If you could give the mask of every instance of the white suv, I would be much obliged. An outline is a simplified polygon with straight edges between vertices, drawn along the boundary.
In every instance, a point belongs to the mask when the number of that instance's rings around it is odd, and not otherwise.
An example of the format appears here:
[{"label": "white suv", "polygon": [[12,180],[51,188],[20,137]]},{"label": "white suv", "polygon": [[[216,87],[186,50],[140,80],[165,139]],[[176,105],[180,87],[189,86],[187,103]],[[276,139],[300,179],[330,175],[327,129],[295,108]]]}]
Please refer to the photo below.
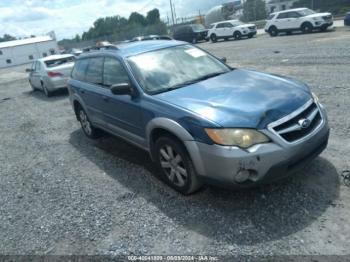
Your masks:
[{"label": "white suv", "polygon": [[301,31],[304,33],[311,33],[315,29],[319,29],[322,31],[326,31],[328,27],[333,26],[333,17],[331,13],[317,13],[307,8],[300,8],[296,9],[292,9],[284,11],[273,13],[268,17],[266,26],[264,30],[272,36],[277,36],[281,32],[286,32],[288,35],[294,31]]},{"label": "white suv", "polygon": [[224,21],[216,23],[211,24],[210,28],[208,32],[207,37],[211,39],[213,43],[214,42],[215,42],[219,39],[223,39],[227,40],[232,37],[236,39],[237,40],[241,39],[243,37],[247,37],[252,38],[257,33],[257,29],[255,24],[245,24],[241,22],[238,20],[227,20],[229,21]]}]

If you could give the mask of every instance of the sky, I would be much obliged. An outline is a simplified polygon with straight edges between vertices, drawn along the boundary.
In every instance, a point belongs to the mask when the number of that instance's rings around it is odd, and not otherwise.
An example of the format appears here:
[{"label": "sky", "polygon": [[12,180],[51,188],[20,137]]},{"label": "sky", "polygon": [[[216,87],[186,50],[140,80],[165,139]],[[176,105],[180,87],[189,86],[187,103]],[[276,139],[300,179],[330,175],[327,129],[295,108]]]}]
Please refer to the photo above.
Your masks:
[{"label": "sky", "polygon": [[[58,39],[74,37],[77,33],[81,34],[89,29],[97,18],[116,15],[127,17],[134,11],[145,14],[150,10],[154,8],[159,8],[163,20],[168,14],[170,17],[170,9],[169,0],[0,0],[0,36],[6,33],[18,37],[23,37],[33,35],[42,35],[54,30]],[[175,6],[176,12],[178,17],[198,14],[198,11],[205,12],[214,6],[229,1],[225,0],[172,0]]]}]

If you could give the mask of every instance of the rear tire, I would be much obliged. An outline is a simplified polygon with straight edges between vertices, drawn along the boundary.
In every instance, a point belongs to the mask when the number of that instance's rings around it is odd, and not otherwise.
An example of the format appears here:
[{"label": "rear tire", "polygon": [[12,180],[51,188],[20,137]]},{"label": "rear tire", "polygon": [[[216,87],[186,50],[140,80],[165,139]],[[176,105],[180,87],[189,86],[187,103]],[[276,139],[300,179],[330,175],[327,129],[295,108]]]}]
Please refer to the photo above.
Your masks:
[{"label": "rear tire", "polygon": [[238,31],[236,31],[233,36],[236,40],[240,40],[242,38],[242,34]]},{"label": "rear tire", "polygon": [[81,124],[82,129],[84,133],[88,138],[92,139],[96,139],[100,137],[101,135],[101,134],[100,130],[94,127],[91,123],[84,109],[83,109],[80,105],[77,110],[77,113],[78,119]]},{"label": "rear tire", "polygon": [[212,34],[210,37],[211,41],[214,43],[216,43],[217,42],[217,38],[216,34]]},{"label": "rear tire", "polygon": [[279,32],[277,28],[275,26],[271,26],[273,27],[270,27],[268,31],[271,37],[275,37],[278,36]]},{"label": "rear tire", "polygon": [[305,23],[301,26],[301,30],[304,34],[308,33],[312,33],[313,29],[313,27],[311,23]]},{"label": "rear tire", "polygon": [[32,90],[32,91],[36,91],[36,89],[33,84],[32,84],[30,80],[29,81],[30,86]]},{"label": "rear tire", "polygon": [[179,192],[185,195],[188,195],[198,190],[202,185],[198,179],[198,177],[192,162],[183,144],[176,139],[170,136],[163,136],[158,139],[155,144],[155,160],[158,167],[162,174],[162,177],[167,184],[174,189]]}]

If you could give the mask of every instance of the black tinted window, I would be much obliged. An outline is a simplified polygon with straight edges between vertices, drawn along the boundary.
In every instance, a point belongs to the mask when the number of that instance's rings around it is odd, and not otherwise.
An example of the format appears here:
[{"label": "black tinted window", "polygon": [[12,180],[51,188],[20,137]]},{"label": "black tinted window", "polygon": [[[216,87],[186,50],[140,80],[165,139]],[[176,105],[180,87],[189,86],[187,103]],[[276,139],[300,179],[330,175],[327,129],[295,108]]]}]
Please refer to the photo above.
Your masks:
[{"label": "black tinted window", "polygon": [[88,67],[86,72],[86,76],[85,80],[90,83],[97,84],[101,84],[104,82],[102,81],[103,75],[102,77],[103,71],[103,63],[104,59],[101,57],[96,57],[98,58],[92,58],[88,59],[89,61]]},{"label": "black tinted window", "polygon": [[267,19],[268,20],[272,20],[274,18],[275,14],[270,14]]},{"label": "black tinted window", "polygon": [[121,63],[116,59],[106,57],[108,58],[105,58],[104,66],[103,83],[104,85],[109,86],[114,85],[112,84],[117,84],[129,82],[129,79],[127,73]]},{"label": "black tinted window", "polygon": [[225,26],[225,24],[218,24],[216,28],[224,28]]},{"label": "black tinted window", "polygon": [[72,78],[80,81],[84,81],[85,79],[85,74],[88,64],[89,60],[87,59],[83,59],[81,60],[77,60],[75,64],[74,68],[72,72]]},{"label": "black tinted window", "polygon": [[283,19],[288,18],[288,13],[282,13],[278,15],[277,19]]}]

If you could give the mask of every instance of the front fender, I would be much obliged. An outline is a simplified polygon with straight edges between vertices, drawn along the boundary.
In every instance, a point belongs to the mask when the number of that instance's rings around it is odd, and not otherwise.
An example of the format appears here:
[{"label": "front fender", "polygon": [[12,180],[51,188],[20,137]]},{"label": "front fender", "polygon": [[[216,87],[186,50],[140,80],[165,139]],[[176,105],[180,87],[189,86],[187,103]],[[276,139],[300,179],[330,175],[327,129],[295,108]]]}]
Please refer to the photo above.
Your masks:
[{"label": "front fender", "polygon": [[[199,149],[194,141],[193,137],[187,130],[174,120],[160,117],[161,118],[156,118],[152,120],[147,124],[146,129],[146,136],[150,152],[152,152],[152,146],[153,148],[152,142],[151,135],[154,130],[158,128],[164,129],[175,136],[182,141],[188,152],[198,174],[204,174],[204,166],[200,157]],[[154,154],[150,153],[152,160],[154,160],[152,155]]]}]

